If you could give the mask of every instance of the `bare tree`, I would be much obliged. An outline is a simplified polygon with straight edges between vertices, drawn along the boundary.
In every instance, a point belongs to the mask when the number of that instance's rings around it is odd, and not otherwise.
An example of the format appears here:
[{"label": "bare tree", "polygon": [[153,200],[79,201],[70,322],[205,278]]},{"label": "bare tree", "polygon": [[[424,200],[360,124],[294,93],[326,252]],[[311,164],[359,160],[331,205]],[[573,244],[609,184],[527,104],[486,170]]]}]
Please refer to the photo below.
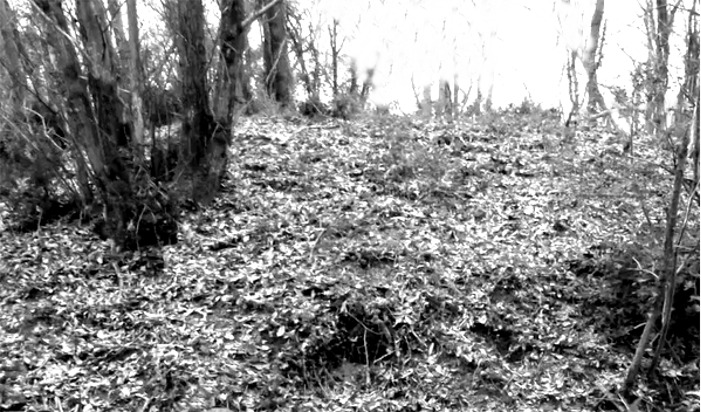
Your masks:
[{"label": "bare tree", "polygon": [[[56,26],[52,36],[48,37],[56,56],[58,66],[62,74],[61,93],[66,100],[68,111],[70,128],[77,143],[86,151],[94,176],[94,183],[98,190],[105,209],[107,231],[120,246],[127,242],[127,223],[135,217],[133,196],[130,177],[123,161],[110,139],[100,133],[96,114],[93,109],[88,88],[88,81],[84,80],[78,55],[72,41],[68,36],[69,31],[68,22],[61,7],[61,2],[56,0],[35,0],[33,3],[41,13]],[[89,63],[95,63],[95,54],[89,53],[90,58]],[[106,100],[96,104],[110,102]],[[85,7],[85,3],[77,5]]]},{"label": "bare tree", "polygon": [[122,118],[125,112],[125,106],[119,95],[119,86],[117,82],[117,74],[119,70],[119,62],[109,34],[106,14],[101,0],[76,0],[76,9],[78,20],[80,24],[80,32],[87,55],[88,79],[89,90],[92,98],[95,103],[95,111],[100,128],[107,138],[114,139],[117,145],[123,147],[127,146],[130,136],[130,129],[128,125]]},{"label": "bare tree", "polygon": [[248,47],[247,37],[250,21],[246,22],[246,14],[244,0],[226,0],[221,3],[220,53],[222,57],[218,75],[218,86],[215,92],[217,96],[217,120],[223,124],[229,124],[234,113],[251,98],[251,94],[245,74],[244,59],[244,54]]},{"label": "bare tree", "polygon": [[647,100],[645,114],[647,133],[654,134],[666,127],[665,93],[668,87],[668,64],[670,48],[669,41],[675,14],[679,6],[679,2],[670,9],[666,0],[647,0],[645,12],[645,23],[648,37],[647,88]]},{"label": "bare tree", "polygon": [[288,51],[288,40],[286,24],[287,18],[287,4],[284,0],[276,3],[266,11],[265,18],[262,23],[264,31],[264,54],[265,76],[265,86],[268,94],[285,107],[292,104],[293,100],[292,91],[292,74],[289,62]]},{"label": "bare tree", "polygon": [[596,0],[595,10],[594,10],[591,21],[589,35],[582,53],[581,60],[587,74],[587,82],[586,89],[588,96],[588,101],[587,110],[591,113],[607,110],[605,103],[598,86],[597,71],[601,63],[600,54],[600,44],[601,28],[604,12],[604,0]]},{"label": "bare tree", "polygon": [[183,120],[181,131],[181,163],[190,170],[192,178],[192,196],[195,201],[210,202],[218,189],[220,179],[225,170],[228,143],[230,138],[226,130],[215,122],[209,104],[207,90],[207,60],[204,37],[204,9],[201,0],[178,0],[173,6],[175,10],[177,29],[176,43],[180,61],[180,77],[182,94]]},{"label": "bare tree", "polygon": [[247,36],[251,24],[276,5],[281,0],[274,0],[247,16],[244,0],[224,0],[221,4],[221,23],[219,39],[219,46],[222,59],[219,67],[217,87],[215,91],[216,113],[216,119],[225,129],[229,129],[232,122],[232,115],[245,103],[250,100],[251,95],[244,63],[244,53],[249,50]]},{"label": "bare tree", "polygon": [[[677,286],[678,271],[686,265],[678,265],[679,246],[675,240],[684,229],[677,230],[678,216],[690,140],[698,141],[699,121],[698,113],[699,107],[699,62],[698,17],[694,7],[690,15],[687,37],[687,51],[685,61],[685,81],[680,91],[676,109],[674,123],[668,131],[664,123],[656,125],[659,139],[677,137],[679,142],[669,142],[674,151],[674,180],[670,203],[667,209],[667,215],[661,272],[657,295],[639,342],[633,359],[625,377],[622,390],[626,394],[630,393],[637,378],[641,363],[654,329],[661,317],[661,328],[651,363],[647,374],[652,374],[656,371],[663,348],[667,345],[667,333],[669,329]],[[698,189],[698,181],[696,181],[689,196],[695,196]],[[657,65],[656,73],[667,73],[667,69]],[[668,8],[663,0],[658,0],[658,7]],[[658,10],[658,15],[667,16],[667,10]],[[669,28],[664,28],[667,37]],[[661,21],[667,21],[665,17],[661,17]],[[660,47],[659,42],[656,47]]]},{"label": "bare tree", "polygon": [[[317,30],[315,30],[311,21],[309,21],[309,29],[305,36],[303,25],[305,19],[296,12],[290,10],[288,14],[288,33],[292,44],[292,48],[295,55],[297,64],[299,63],[300,79],[308,96],[309,102],[314,105],[319,104],[320,84],[320,75],[321,63],[318,58],[320,54],[317,43]],[[330,67],[333,74],[333,59]],[[305,16],[308,21],[311,16]],[[307,65],[310,60],[311,68]],[[311,110],[319,110],[318,107]]]}]

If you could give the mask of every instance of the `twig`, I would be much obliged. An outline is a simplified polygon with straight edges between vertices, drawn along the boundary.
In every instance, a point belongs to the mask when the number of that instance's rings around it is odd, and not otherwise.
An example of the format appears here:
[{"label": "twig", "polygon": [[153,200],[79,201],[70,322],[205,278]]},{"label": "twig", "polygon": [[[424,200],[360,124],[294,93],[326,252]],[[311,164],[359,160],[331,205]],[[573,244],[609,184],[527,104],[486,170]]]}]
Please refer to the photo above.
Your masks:
[{"label": "twig", "polygon": [[366,373],[366,384],[369,386],[371,382],[370,373],[370,369],[369,358],[367,340],[367,328],[365,328],[363,336],[366,365],[365,371]]},{"label": "twig", "polygon": [[329,227],[327,227],[318,235],[309,253],[309,262],[311,263],[313,260],[313,256],[314,252],[320,241],[320,240],[325,233],[329,231]]}]

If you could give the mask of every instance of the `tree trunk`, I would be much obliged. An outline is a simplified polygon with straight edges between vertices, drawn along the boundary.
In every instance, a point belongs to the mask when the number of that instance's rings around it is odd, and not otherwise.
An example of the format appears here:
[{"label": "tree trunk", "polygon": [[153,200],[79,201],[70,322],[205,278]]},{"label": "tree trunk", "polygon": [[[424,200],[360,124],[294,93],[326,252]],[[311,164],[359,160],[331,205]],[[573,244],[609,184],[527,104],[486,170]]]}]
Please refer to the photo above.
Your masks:
[{"label": "tree trunk", "polygon": [[369,96],[369,94],[373,86],[373,81],[375,72],[375,68],[371,67],[366,70],[366,76],[363,82],[361,91],[360,96],[360,100],[361,108],[363,107]]},{"label": "tree trunk", "polygon": [[439,117],[444,116],[448,116],[448,112],[450,96],[450,91],[449,86],[446,80],[440,77],[439,82],[439,87],[438,100],[436,104],[436,116]]},{"label": "tree trunk", "polygon": [[[676,290],[677,252],[674,243],[682,188],[690,138],[694,138],[697,121],[699,74],[698,28],[693,29],[692,18],[690,19],[685,66],[685,83],[680,91],[673,130],[668,134],[679,139],[675,147],[675,157],[674,180],[670,204],[666,212],[667,216],[661,273],[657,297],[652,311],[623,384],[623,393],[628,394],[632,388],[638,373],[653,327],[661,316],[661,329],[656,347],[647,374],[652,374],[656,371],[669,329]],[[670,33],[667,24],[667,17],[666,4],[663,0],[658,0],[658,7],[662,7],[666,10],[658,10],[659,21],[665,23],[657,28],[661,31],[660,37],[664,37],[663,32]],[[665,124],[657,124],[658,137],[661,141],[667,133]],[[658,58],[668,52],[669,45],[660,47],[658,42]],[[663,59],[665,68],[657,66],[656,73],[667,73],[667,60]],[[694,107],[690,111],[685,107]],[[691,33],[695,30],[696,36]],[[664,104],[664,93],[662,99]]]},{"label": "tree trunk", "polygon": [[338,66],[340,50],[340,46],[338,44],[338,28],[339,22],[337,19],[333,19],[331,28],[329,28],[331,60],[331,74],[332,96],[335,97],[338,95]]},{"label": "tree trunk", "polygon": [[690,140],[695,135],[697,124],[696,113],[699,90],[699,44],[693,33],[693,17],[690,18],[687,36],[687,49],[685,59],[685,81],[679,92],[673,127],[672,136],[681,137],[676,152],[677,157],[673,192],[668,214],[668,219],[664,250],[665,252],[663,286],[660,293],[665,292],[665,303],[662,315],[662,330],[651,363],[650,372],[655,371],[663,349],[665,345],[671,317],[672,308],[676,291],[677,253],[673,244],[675,235],[673,230],[676,226],[676,216],[679,204]]},{"label": "tree trunk", "polygon": [[579,83],[576,68],[577,50],[573,50],[568,53],[566,70],[568,82],[568,95],[570,100],[571,106],[564,126],[568,128],[572,125],[577,125],[577,119],[580,108],[579,89]]},{"label": "tree trunk", "polygon": [[669,38],[671,30],[666,0],[650,0],[647,5],[647,28],[649,32],[650,44],[651,49],[649,55],[648,68],[648,99],[646,107],[647,131],[651,134],[656,134],[666,127],[665,94],[667,89],[668,77]]},{"label": "tree trunk", "polygon": [[177,28],[176,44],[180,61],[180,78],[182,86],[183,121],[181,131],[181,163],[189,168],[192,178],[192,199],[206,204],[212,201],[218,189],[220,179],[226,167],[226,155],[229,139],[227,131],[216,124],[209,107],[206,82],[207,66],[207,58],[204,43],[204,10],[201,0],[178,0],[176,4]]},{"label": "tree trunk", "polygon": [[[82,145],[86,152],[95,177],[94,181],[105,207],[105,218],[109,234],[118,245],[125,245],[127,238],[127,222],[134,217],[129,208],[133,204],[130,179],[126,167],[109,140],[100,136],[95,114],[90,103],[87,83],[82,76],[80,61],[71,41],[65,36],[56,31],[48,38],[56,53],[57,62],[63,76],[61,91],[67,102],[69,125],[77,141]],[[69,32],[67,20],[62,9],[60,0],[35,0],[34,2],[42,12],[46,14],[59,29],[65,33]]]},{"label": "tree trunk", "polygon": [[[301,18],[295,15],[290,15],[290,20],[294,20],[294,24],[289,24],[288,29],[293,51],[300,66],[300,79],[303,84],[309,100],[314,102],[314,98],[317,94],[315,91],[314,82],[305,61],[305,41],[303,37],[301,26]],[[308,49],[312,54],[312,58],[314,58],[316,48],[313,39],[308,44]]]},{"label": "tree trunk", "polygon": [[[127,39],[122,17],[121,6],[121,1],[117,0],[108,0],[108,10],[111,18],[110,27],[115,39],[121,64],[124,65],[128,62],[131,56],[130,51],[130,45]],[[130,29],[130,36],[131,34],[131,26]]]},{"label": "tree trunk", "polygon": [[432,109],[431,92],[431,88],[430,84],[424,86],[423,91],[421,104],[421,108],[422,116],[426,118],[430,118],[432,114]]},{"label": "tree trunk", "polygon": [[5,62],[4,66],[11,78],[10,103],[13,109],[19,110],[24,105],[24,95],[26,87],[26,77],[20,63],[20,57],[16,27],[13,14],[6,0],[0,0],[0,42],[3,46],[3,50],[5,58]]},{"label": "tree trunk", "polygon": [[359,85],[358,80],[358,74],[357,63],[355,58],[351,58],[351,62],[349,68],[349,73],[350,77],[349,82],[349,87],[348,94],[352,97],[357,97]]},{"label": "tree trunk", "polygon": [[136,157],[139,161],[143,161],[144,139],[145,129],[143,114],[143,95],[144,85],[140,54],[137,10],[136,7],[136,0],[127,0],[127,10],[129,26],[129,62],[130,74],[131,96],[131,111],[132,129],[133,145],[132,149]]},{"label": "tree trunk", "polygon": [[454,117],[455,116],[459,115],[460,105],[459,97],[460,89],[459,79],[459,75],[456,70],[453,75],[453,89],[452,104]]},{"label": "tree trunk", "polygon": [[289,106],[293,103],[292,88],[292,75],[289,63],[287,40],[286,19],[286,11],[287,3],[284,1],[280,1],[265,12],[266,17],[263,23],[265,36],[264,43],[264,60],[266,77],[265,80],[265,86],[268,94],[272,97],[284,107]]},{"label": "tree trunk", "polygon": [[116,79],[118,71],[117,56],[108,33],[104,8],[101,0],[76,0],[76,11],[80,27],[80,32],[87,54],[86,65],[88,69],[88,84],[95,108],[96,117],[101,131],[119,147],[126,147],[130,139],[130,129],[128,124],[122,120],[125,110],[125,106],[119,95],[119,86]]},{"label": "tree trunk", "polygon": [[243,27],[245,16],[245,4],[243,0],[225,0],[222,4],[221,14],[220,49],[222,60],[220,67],[220,81],[217,92],[218,100],[216,117],[218,122],[227,126],[231,124],[233,115],[239,108],[249,100],[251,96],[244,70],[244,53],[248,47],[247,35],[249,26]]},{"label": "tree trunk", "polygon": [[586,88],[588,96],[588,102],[587,109],[589,113],[594,113],[606,110],[606,105],[598,87],[597,72],[600,62],[597,61],[597,52],[599,49],[599,42],[601,26],[604,10],[604,0],[597,0],[590,26],[590,32],[582,56],[582,62],[587,74],[587,84]]}]

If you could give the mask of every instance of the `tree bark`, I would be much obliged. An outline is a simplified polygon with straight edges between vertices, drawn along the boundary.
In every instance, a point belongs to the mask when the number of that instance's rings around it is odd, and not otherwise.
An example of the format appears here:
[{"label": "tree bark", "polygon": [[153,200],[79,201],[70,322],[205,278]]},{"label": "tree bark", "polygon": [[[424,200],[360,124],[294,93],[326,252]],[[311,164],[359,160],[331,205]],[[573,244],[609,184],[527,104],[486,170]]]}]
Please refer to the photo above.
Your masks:
[{"label": "tree bark", "polygon": [[331,51],[331,76],[332,94],[335,98],[338,94],[338,69],[339,55],[341,51],[341,48],[338,44],[338,28],[339,22],[337,19],[333,19],[332,25],[329,29],[330,43]]},{"label": "tree bark", "polygon": [[284,107],[290,106],[293,102],[292,89],[292,76],[288,54],[286,20],[286,11],[287,3],[284,1],[280,1],[266,11],[263,24],[265,37],[264,43],[265,86],[269,95]]},{"label": "tree bark", "polygon": [[2,44],[5,58],[3,66],[7,71],[11,79],[11,91],[10,101],[13,108],[18,109],[22,107],[24,102],[24,95],[26,87],[26,77],[21,65],[16,26],[13,16],[12,10],[6,0],[0,0],[0,44]]},{"label": "tree bark", "polygon": [[117,82],[119,67],[117,60],[117,55],[108,34],[105,11],[101,0],[76,0],[76,11],[80,27],[80,32],[87,54],[86,65],[88,69],[88,84],[95,108],[96,117],[101,131],[119,147],[126,147],[130,139],[130,129],[128,124],[122,120],[125,110],[125,106],[119,95],[119,86]]},{"label": "tree bark", "polygon": [[588,102],[587,109],[589,113],[607,110],[605,103],[598,86],[597,71],[600,64],[597,60],[597,52],[599,49],[599,40],[604,11],[604,0],[597,0],[590,26],[590,32],[582,56],[582,62],[587,74],[587,83],[586,88],[588,96]]},{"label": "tree bark", "polygon": [[115,39],[120,60],[123,66],[127,62],[131,56],[130,51],[130,46],[127,40],[126,32],[124,28],[121,9],[121,1],[117,0],[108,0],[108,10],[111,18],[110,27]]},{"label": "tree bark", "polygon": [[[314,96],[317,95],[312,76],[307,67],[305,57],[305,40],[303,37],[301,26],[301,19],[300,17],[290,13],[289,18],[288,31],[289,37],[292,43],[292,48],[300,67],[300,77],[308,96],[309,100],[314,101]],[[315,61],[314,57],[316,50],[313,38],[308,43],[307,50],[312,53],[312,57]]]},{"label": "tree bark", "polygon": [[[685,81],[678,98],[675,122],[670,135],[679,139],[674,150],[675,159],[674,180],[670,203],[667,209],[667,216],[661,273],[657,296],[652,311],[640,340],[634,357],[623,383],[623,393],[628,394],[632,388],[638,373],[653,327],[661,316],[661,329],[656,347],[647,374],[653,374],[657,369],[662,351],[666,343],[667,334],[669,329],[676,290],[677,260],[677,253],[674,243],[681,195],[690,139],[698,139],[698,101],[699,75],[698,26],[692,22],[695,17],[690,17],[689,29],[685,62]],[[668,37],[669,33],[666,4],[663,0],[658,0],[658,6],[665,10],[658,10],[658,25],[657,62],[665,67],[658,66],[654,71],[667,75],[667,60],[664,56],[669,50],[669,44],[663,45],[668,40],[659,37]],[[665,123],[655,124],[660,139],[667,133]],[[662,93],[662,104],[664,104],[664,93]],[[692,110],[685,109],[692,106]]]},{"label": "tree bark", "polygon": [[136,0],[127,0],[127,9],[129,28],[129,40],[128,44],[131,93],[131,110],[132,130],[133,144],[132,149],[136,157],[139,161],[143,161],[144,139],[145,130],[143,112],[143,99],[142,99],[144,88],[143,76],[140,53],[137,8],[136,10]]},{"label": "tree bark", "polygon": [[674,298],[676,292],[677,254],[674,244],[676,221],[688,152],[690,139],[695,137],[698,119],[695,114],[698,108],[697,104],[699,92],[699,44],[693,33],[693,16],[689,22],[687,37],[687,49],[685,59],[685,81],[679,92],[673,127],[672,135],[680,139],[676,152],[677,156],[673,191],[669,209],[664,249],[665,254],[664,267],[665,273],[663,286],[659,293],[664,292],[665,300],[664,310],[662,314],[662,327],[657,345],[651,363],[650,372],[655,371],[663,349],[665,345],[670,323]]},{"label": "tree bark", "polygon": [[252,97],[245,74],[244,59],[244,53],[248,47],[248,25],[243,25],[246,16],[244,0],[225,0],[222,5],[221,15],[220,48],[222,59],[220,67],[220,81],[217,92],[218,100],[216,117],[218,122],[224,125],[230,125],[234,113]]},{"label": "tree bark", "polygon": [[177,17],[177,32],[176,41],[180,62],[180,78],[182,87],[183,121],[181,131],[181,163],[189,168],[192,178],[192,199],[206,204],[212,201],[218,189],[220,179],[226,168],[226,155],[229,139],[228,131],[216,124],[208,102],[206,78],[207,68],[207,58],[204,43],[204,10],[201,0],[179,0],[174,5]]},{"label": "tree bark", "polygon": [[127,222],[133,218],[133,212],[129,206],[133,204],[130,178],[127,169],[115,149],[107,138],[101,138],[96,121],[96,116],[91,105],[88,90],[88,83],[82,75],[80,62],[76,51],[67,35],[69,31],[67,20],[62,9],[60,0],[34,0],[34,4],[54,23],[59,30],[54,30],[53,35],[48,38],[54,48],[59,69],[62,73],[61,94],[66,98],[69,125],[77,142],[82,145],[86,152],[95,177],[94,182],[105,208],[105,219],[108,226],[108,232],[118,245],[123,245],[127,239]]},{"label": "tree bark", "polygon": [[671,30],[666,0],[650,0],[647,5],[648,11],[647,26],[651,49],[649,55],[648,68],[648,98],[646,108],[647,130],[649,134],[656,134],[666,127],[665,96],[668,80],[669,37]]}]

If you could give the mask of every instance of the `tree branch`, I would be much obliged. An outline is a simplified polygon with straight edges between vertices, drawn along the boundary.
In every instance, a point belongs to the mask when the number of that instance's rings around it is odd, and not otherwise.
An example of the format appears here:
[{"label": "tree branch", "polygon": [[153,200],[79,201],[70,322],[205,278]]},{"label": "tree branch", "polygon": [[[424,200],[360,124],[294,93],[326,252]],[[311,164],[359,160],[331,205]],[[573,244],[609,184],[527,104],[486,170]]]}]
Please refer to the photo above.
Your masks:
[{"label": "tree branch", "polygon": [[244,20],[241,24],[241,29],[245,28],[251,24],[263,14],[278,3],[281,0],[272,0],[271,2],[264,6],[260,9],[252,14]]}]

